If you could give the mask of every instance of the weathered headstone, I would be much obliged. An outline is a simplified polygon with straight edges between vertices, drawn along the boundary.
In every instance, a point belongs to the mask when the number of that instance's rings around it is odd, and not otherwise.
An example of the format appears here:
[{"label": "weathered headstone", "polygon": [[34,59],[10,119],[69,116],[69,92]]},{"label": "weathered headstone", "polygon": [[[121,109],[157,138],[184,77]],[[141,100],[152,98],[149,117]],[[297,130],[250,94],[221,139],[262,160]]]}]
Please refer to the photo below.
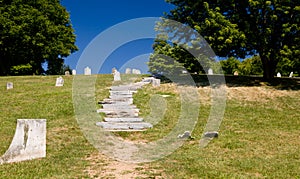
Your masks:
[{"label": "weathered headstone", "polygon": [[278,71],[277,76],[278,77],[279,77],[280,79],[281,75]]},{"label": "weathered headstone", "polygon": [[91,69],[88,67],[87,66],[84,70],[84,75],[91,75]]},{"label": "weathered headstone", "polygon": [[238,76],[239,75],[238,71],[235,71],[234,74],[234,76]]},{"label": "weathered headstone", "polygon": [[141,71],[137,69],[132,69],[132,74],[141,74]]},{"label": "weathered headstone", "polygon": [[7,90],[12,89],[13,89],[13,83],[12,82],[8,82],[7,85]]},{"label": "weathered headstone", "polygon": [[26,160],[30,160],[40,158],[46,157],[46,119],[18,119],[17,122],[17,126],[15,132],[15,134],[10,145],[8,149],[2,157],[0,157],[0,164],[7,163],[18,162]]},{"label": "weathered headstone", "polygon": [[213,71],[210,67],[208,70],[208,75],[213,75]]},{"label": "weathered headstone", "polygon": [[56,85],[55,86],[59,87],[64,85],[64,80],[60,75],[60,77],[56,79]]},{"label": "weathered headstone", "polygon": [[72,70],[72,75],[76,75],[76,73],[77,73],[75,69]]},{"label": "weathered headstone", "polygon": [[289,76],[291,79],[293,76],[293,72],[291,72]]},{"label": "weathered headstone", "polygon": [[70,72],[69,71],[65,71],[65,76],[69,76],[70,74]]},{"label": "weathered headstone", "polygon": [[159,79],[153,79],[152,81],[152,85],[155,87],[160,86],[160,84],[161,80]]},{"label": "weathered headstone", "polygon": [[116,70],[115,71],[113,74],[114,76],[114,81],[121,81],[121,79],[120,72]]},{"label": "weathered headstone", "polygon": [[126,68],[125,73],[126,74],[131,74],[131,68]]}]

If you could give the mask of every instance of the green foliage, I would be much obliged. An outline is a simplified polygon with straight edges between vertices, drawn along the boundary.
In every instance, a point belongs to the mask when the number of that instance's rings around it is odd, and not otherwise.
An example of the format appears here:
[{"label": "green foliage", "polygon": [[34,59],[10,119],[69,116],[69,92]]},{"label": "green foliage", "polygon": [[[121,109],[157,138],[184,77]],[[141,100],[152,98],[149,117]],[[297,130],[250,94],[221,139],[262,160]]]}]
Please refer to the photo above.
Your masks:
[{"label": "green foliage", "polygon": [[33,70],[32,72],[32,67],[29,63],[27,64],[23,65],[25,64],[23,64],[15,66],[12,66],[10,70],[10,73],[13,75],[27,75],[32,74]]},{"label": "green foliage", "polygon": [[230,75],[234,74],[234,72],[239,70],[239,66],[241,62],[237,59],[233,57],[231,57],[226,60],[224,60],[220,61],[220,63],[222,67],[224,74],[230,74]]},{"label": "green foliage", "polygon": [[0,8],[0,60],[0,75],[10,75],[10,68],[17,65],[30,63],[32,65],[32,69],[35,74],[41,74],[43,71],[41,64],[45,62],[51,63],[55,63],[56,59],[68,56],[78,48],[75,45],[75,35],[69,19],[69,15],[65,8],[61,6],[58,0],[54,1],[38,0],[34,1],[16,0],[11,1],[1,1]]},{"label": "green foliage", "polygon": [[238,72],[239,71],[241,75],[261,75],[263,74],[262,63],[259,56],[253,56],[253,57],[246,59],[241,62],[238,67],[239,68]]},{"label": "green foliage", "polygon": [[243,58],[248,55],[259,54],[262,62],[264,72],[263,74],[266,79],[274,78],[276,67],[282,57],[286,57],[293,61],[299,58],[300,38],[300,1],[287,0],[285,1],[274,1],[252,0],[247,1],[221,0],[215,1],[171,0],[166,1],[176,6],[166,17],[188,25],[193,28],[203,36],[212,47],[217,55],[221,57],[228,57],[233,56]]}]

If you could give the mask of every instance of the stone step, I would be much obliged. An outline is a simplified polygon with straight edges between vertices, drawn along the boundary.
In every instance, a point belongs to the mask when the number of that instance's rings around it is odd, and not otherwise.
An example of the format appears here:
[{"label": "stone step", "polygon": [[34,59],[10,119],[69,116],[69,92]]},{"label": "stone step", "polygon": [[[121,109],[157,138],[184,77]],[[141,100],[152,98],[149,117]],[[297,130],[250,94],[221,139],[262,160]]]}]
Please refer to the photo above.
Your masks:
[{"label": "stone step", "polygon": [[121,131],[134,130],[143,130],[154,127],[149,123],[143,122],[128,123],[124,122],[119,123],[113,122],[97,122],[96,125],[101,127],[107,130]]},{"label": "stone step", "polygon": [[117,98],[115,99],[104,99],[103,102],[112,102],[110,103],[117,102],[127,102],[132,104],[133,103],[133,99],[131,98]]},{"label": "stone step", "polygon": [[105,104],[109,104],[122,105],[129,105],[133,104],[129,101],[125,102],[127,101],[116,101],[110,100],[112,101],[99,101],[98,104],[103,104],[101,105]]},{"label": "stone step", "polygon": [[104,121],[107,122],[119,122],[117,123],[126,122],[142,122],[143,120],[143,118],[104,118]]},{"label": "stone step", "polygon": [[137,108],[135,109],[99,109],[98,108],[97,113],[118,113],[116,114],[121,113],[139,113],[139,109]]},{"label": "stone step", "polygon": [[122,100],[131,99],[134,97],[131,95],[110,95],[109,98],[115,100]]},{"label": "stone step", "polygon": [[127,105],[112,104],[103,104],[102,107],[103,105],[103,109],[111,109],[115,110],[116,108],[116,110],[121,109],[136,109],[138,108],[134,105],[130,105],[126,104]]},{"label": "stone step", "polygon": [[125,91],[110,91],[110,94],[113,95],[132,95],[133,93],[133,91],[127,90]]}]

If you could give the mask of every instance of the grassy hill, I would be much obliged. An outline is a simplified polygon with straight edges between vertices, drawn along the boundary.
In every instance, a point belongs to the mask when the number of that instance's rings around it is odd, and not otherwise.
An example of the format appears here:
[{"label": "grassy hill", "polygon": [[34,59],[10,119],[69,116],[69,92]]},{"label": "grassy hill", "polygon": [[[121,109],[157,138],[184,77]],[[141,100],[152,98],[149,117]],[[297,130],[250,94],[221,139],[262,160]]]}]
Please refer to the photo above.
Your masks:
[{"label": "grassy hill", "polygon": [[[130,177],[143,178],[300,178],[300,100],[299,79],[278,79],[270,83],[263,82],[260,78],[238,77],[227,77],[227,98],[225,115],[219,130],[219,137],[213,140],[207,147],[200,149],[199,143],[210,108],[210,86],[204,85],[202,76],[195,78],[200,85],[198,89],[201,104],[198,122],[192,134],[196,139],[185,141],[184,145],[168,156],[157,161],[139,164],[129,164],[116,161],[101,154],[87,141],[77,123],[74,112],[72,97],[72,86],[73,76],[64,76],[65,83],[63,87],[55,87],[55,80],[58,76],[26,76],[22,77],[0,77],[0,156],[6,151],[13,137],[17,119],[47,119],[47,158],[11,164],[0,165],[0,178],[126,178]],[[134,97],[135,103],[140,109],[142,117],[147,117],[151,112],[149,108],[150,99],[153,95],[164,94],[170,95],[165,100],[167,107],[163,120],[147,132],[119,133],[117,135],[134,142],[144,142],[156,140],[168,134],[176,122],[180,112],[179,95],[174,84],[166,83],[157,88],[149,86],[139,91]],[[98,75],[96,83],[96,99],[99,101],[107,97],[109,88],[112,84],[113,77],[109,75]],[[14,82],[14,89],[6,90],[6,82]]]}]

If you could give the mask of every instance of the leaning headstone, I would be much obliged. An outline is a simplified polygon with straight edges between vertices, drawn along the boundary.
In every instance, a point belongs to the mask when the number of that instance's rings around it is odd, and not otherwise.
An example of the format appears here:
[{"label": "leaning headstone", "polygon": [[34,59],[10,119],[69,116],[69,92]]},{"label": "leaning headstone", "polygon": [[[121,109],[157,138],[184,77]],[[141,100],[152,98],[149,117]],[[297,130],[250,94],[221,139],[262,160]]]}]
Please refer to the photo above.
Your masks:
[{"label": "leaning headstone", "polygon": [[76,75],[76,70],[74,68],[72,71],[72,75]]},{"label": "leaning headstone", "polygon": [[116,70],[113,75],[114,75],[114,81],[121,81],[121,79],[120,72]]},{"label": "leaning headstone", "polygon": [[13,89],[13,83],[12,82],[8,82],[7,85],[7,90],[12,89]]},{"label": "leaning headstone", "polygon": [[64,85],[64,80],[60,75],[60,77],[56,79],[56,85],[54,86],[59,86],[57,87],[62,86]]},{"label": "leaning headstone", "polygon": [[11,143],[8,149],[0,159],[0,164],[7,163],[18,162],[26,160],[30,160],[40,158],[46,157],[46,119],[18,119],[14,137],[13,138]]},{"label": "leaning headstone", "polygon": [[208,70],[208,75],[213,75],[213,71],[210,67]]},{"label": "leaning headstone", "polygon": [[70,72],[69,71],[65,71],[65,76],[69,76],[70,74]]},{"label": "leaning headstone", "polygon": [[278,71],[277,76],[278,77],[279,77],[280,79],[281,75]]},{"label": "leaning headstone", "polygon": [[291,79],[293,76],[293,72],[291,72],[289,76]]},{"label": "leaning headstone", "polygon": [[88,67],[87,66],[84,70],[84,75],[91,75],[91,69]]},{"label": "leaning headstone", "polygon": [[126,68],[125,73],[126,74],[131,74],[131,68]]},{"label": "leaning headstone", "polygon": [[235,71],[234,74],[234,76],[238,76],[239,75],[238,71]]}]

